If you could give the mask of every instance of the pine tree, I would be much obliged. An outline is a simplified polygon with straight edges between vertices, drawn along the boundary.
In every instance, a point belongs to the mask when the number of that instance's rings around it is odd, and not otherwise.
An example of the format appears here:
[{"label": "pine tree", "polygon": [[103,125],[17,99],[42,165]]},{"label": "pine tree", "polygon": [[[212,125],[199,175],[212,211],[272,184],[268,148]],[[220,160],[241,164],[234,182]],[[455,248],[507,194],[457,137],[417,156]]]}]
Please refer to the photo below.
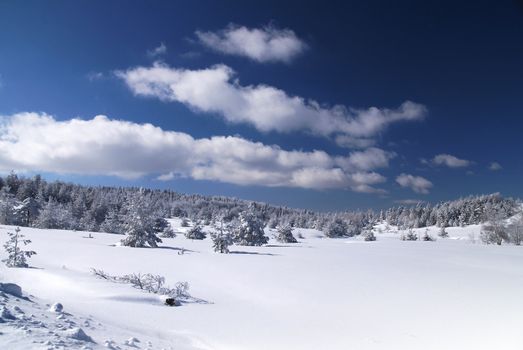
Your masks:
[{"label": "pine tree", "polygon": [[240,213],[240,222],[238,226],[234,229],[234,242],[239,245],[252,246],[260,246],[268,242],[268,237],[265,236],[264,230],[264,226],[262,222],[254,213],[252,209],[248,209],[250,210]]},{"label": "pine tree", "polygon": [[223,253],[228,254],[229,252],[229,246],[233,244],[233,241],[229,226],[223,226],[223,219],[217,232],[211,233],[211,237],[213,244],[213,248],[215,252]]},{"label": "pine tree", "polygon": [[162,241],[156,234],[154,230],[154,223],[151,217],[151,212],[141,192],[131,199],[128,209],[128,213],[125,217],[124,226],[124,231],[127,236],[121,240],[122,245],[133,247],[144,247],[148,246],[153,248],[157,247],[157,243],[162,242]]},{"label": "pine tree", "polygon": [[285,243],[297,243],[297,239],[293,236],[292,229],[289,225],[282,225],[284,226],[279,226],[277,229],[278,235],[277,233],[276,239],[278,242]]},{"label": "pine tree", "polygon": [[8,231],[9,238],[4,245],[5,250],[8,254],[8,259],[1,260],[9,267],[22,267],[24,268],[29,267],[26,260],[37,253],[33,251],[26,251],[22,250],[22,246],[24,246],[32,242],[28,239],[25,239],[23,234],[20,233],[20,229],[21,228],[17,227],[14,233]]},{"label": "pine tree", "polygon": [[125,233],[124,228],[119,218],[118,212],[114,209],[110,209],[107,214],[105,218],[105,219],[100,226],[100,229],[102,232],[118,234],[123,234]]},{"label": "pine tree", "polygon": [[185,237],[189,239],[191,239],[202,240],[206,238],[206,233],[203,231],[201,226],[197,225],[196,225],[193,227],[185,233]]}]

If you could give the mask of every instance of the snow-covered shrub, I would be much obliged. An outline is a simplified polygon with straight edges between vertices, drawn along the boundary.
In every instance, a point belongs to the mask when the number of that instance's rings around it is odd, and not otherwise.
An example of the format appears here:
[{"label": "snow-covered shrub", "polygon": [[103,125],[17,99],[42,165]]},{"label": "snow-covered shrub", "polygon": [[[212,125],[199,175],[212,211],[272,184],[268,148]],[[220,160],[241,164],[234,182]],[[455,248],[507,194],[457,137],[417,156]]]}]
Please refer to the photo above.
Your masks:
[{"label": "snow-covered shrub", "polygon": [[414,241],[418,240],[418,236],[414,232],[412,229],[410,229],[406,232],[408,233],[402,233],[400,239],[406,241]]},{"label": "snow-covered shrub", "polygon": [[483,243],[488,244],[494,244],[501,245],[504,240],[508,242],[508,234],[503,226],[494,225],[490,224],[487,224],[482,226],[480,234],[480,238]]},{"label": "snow-covered shrub", "polygon": [[189,221],[185,218],[183,218],[181,222],[181,227],[189,227]]},{"label": "snow-covered shrub", "polygon": [[185,233],[185,237],[189,239],[191,239],[202,240],[206,238],[206,233],[203,231],[201,226],[197,225],[196,225],[193,227]]},{"label": "snow-covered shrub", "polygon": [[33,251],[26,251],[22,249],[22,247],[32,242],[28,239],[25,239],[23,234],[20,233],[20,228],[16,227],[14,233],[8,231],[9,238],[4,245],[4,247],[8,255],[7,259],[1,260],[9,267],[20,267],[24,268],[29,267],[26,260],[37,253]]},{"label": "snow-covered shrub", "polygon": [[435,241],[435,238],[431,236],[428,232],[428,229],[426,229],[423,236],[422,235],[422,240],[425,241]]},{"label": "snow-covered shrub", "polygon": [[256,216],[252,210],[248,210],[240,214],[240,221],[238,225],[234,228],[233,235],[234,242],[239,245],[252,246],[260,246],[268,242],[268,237],[265,236],[264,230],[264,226],[261,220]]},{"label": "snow-covered shrub", "polygon": [[367,241],[376,241],[376,237],[373,232],[372,230],[365,230],[363,233],[364,240]]},{"label": "snow-covered shrub", "polygon": [[189,282],[177,282],[174,287],[165,286],[165,278],[160,275],[156,275],[148,273],[143,274],[139,273],[136,273],[119,276],[110,275],[101,270],[91,268],[91,272],[96,276],[112,282],[130,284],[136,288],[150,293],[164,295],[174,298],[178,301],[182,302],[187,301],[199,301],[199,299],[193,298],[189,293]]},{"label": "snow-covered shrub", "polygon": [[325,236],[331,238],[342,237],[347,235],[347,225],[342,219],[336,218],[329,224],[325,233]]},{"label": "snow-covered shrub", "polygon": [[160,216],[158,216],[155,221],[153,229],[158,234],[163,238],[172,238],[176,237],[176,234],[172,228],[169,222],[164,218]]},{"label": "snow-covered shrub", "polygon": [[289,225],[278,226],[277,231],[276,239],[278,242],[285,243],[297,243],[297,239],[293,236],[292,229]]},{"label": "snow-covered shrub", "polygon": [[523,213],[522,213],[517,221],[513,222],[508,228],[509,241],[514,244],[517,245],[521,245],[523,242]]},{"label": "snow-covered shrub", "polygon": [[440,229],[438,236],[442,238],[446,238],[448,237],[448,233],[445,228],[445,226],[442,226]]}]

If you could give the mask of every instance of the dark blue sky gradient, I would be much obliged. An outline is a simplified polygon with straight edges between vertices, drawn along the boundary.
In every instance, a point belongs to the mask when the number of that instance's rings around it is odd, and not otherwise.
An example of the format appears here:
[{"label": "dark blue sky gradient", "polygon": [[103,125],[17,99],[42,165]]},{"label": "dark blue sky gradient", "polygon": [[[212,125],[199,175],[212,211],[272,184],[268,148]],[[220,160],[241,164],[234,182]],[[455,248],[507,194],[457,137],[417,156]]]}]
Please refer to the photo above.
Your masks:
[{"label": "dark blue sky gradient", "polygon": [[[268,84],[284,90],[289,94],[311,98],[322,103],[366,108],[370,106],[395,108],[407,99],[424,104],[429,112],[426,121],[394,124],[379,137],[379,147],[398,153],[389,168],[379,171],[389,179],[383,187],[390,192],[387,197],[343,191],[323,191],[281,188],[245,187],[214,182],[179,179],[164,183],[148,178],[128,182],[117,178],[46,175],[50,177],[92,184],[115,184],[170,188],[181,192],[228,195],[286,205],[324,210],[386,207],[401,199],[412,198],[433,201],[450,199],[469,194],[499,192],[511,196],[523,196],[521,154],[523,149],[523,7],[516,1],[317,1],[279,1],[0,1],[0,114],[7,115],[23,111],[43,111],[59,119],[88,118],[102,113],[111,118],[151,123],[167,130],[184,131],[196,138],[238,134],[251,140],[280,145],[283,149],[324,150],[331,154],[346,154],[347,150],[338,147],[331,141],[298,133],[289,134],[261,133],[248,126],[227,124],[214,115],[192,112],[183,105],[135,97],[122,82],[110,75],[112,71],[152,63],[146,52],[163,42],[168,48],[164,61],[172,67],[203,68],[221,62],[236,70],[242,84]],[[230,22],[251,27],[261,27],[269,23],[294,30],[309,46],[307,51],[289,64],[259,64],[243,58],[213,53],[194,42],[194,30],[219,30]],[[435,183],[430,195],[419,195],[398,186],[393,179],[402,172],[423,176]],[[423,166],[419,158],[431,158],[438,153],[447,153],[476,162],[466,170]],[[106,78],[94,81],[87,79],[89,72],[103,72]],[[487,168],[491,161],[498,161],[504,168],[494,173]]]}]

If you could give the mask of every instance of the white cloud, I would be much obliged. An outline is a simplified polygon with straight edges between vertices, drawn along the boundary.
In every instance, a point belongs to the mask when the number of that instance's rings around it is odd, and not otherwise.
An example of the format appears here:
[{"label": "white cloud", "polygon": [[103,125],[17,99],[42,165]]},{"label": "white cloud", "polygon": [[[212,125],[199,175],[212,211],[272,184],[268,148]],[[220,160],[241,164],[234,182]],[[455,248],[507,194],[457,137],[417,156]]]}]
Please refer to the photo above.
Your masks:
[{"label": "white cloud", "polygon": [[267,26],[263,28],[249,28],[242,26],[231,25],[224,29],[216,32],[210,32],[196,31],[195,34],[200,42],[205,46],[213,50],[221,53],[246,57],[258,62],[289,62],[305,50],[307,46],[303,41],[299,39],[293,31],[289,29],[278,29],[272,26]]},{"label": "white cloud", "polygon": [[87,79],[92,82],[95,81],[101,80],[105,78],[104,74],[102,72],[90,71],[86,76]]},{"label": "white cloud", "polygon": [[402,187],[409,188],[415,192],[423,194],[428,194],[430,189],[434,186],[430,181],[422,177],[403,173],[396,178],[396,182]]},{"label": "white cloud", "polygon": [[444,165],[452,168],[465,167],[466,167],[472,164],[472,162],[468,160],[458,158],[452,155],[448,154],[440,154],[435,156],[432,160],[433,163],[437,165]]},{"label": "white cloud", "polygon": [[351,153],[346,157],[332,156],[322,151],[286,151],[278,147],[250,141],[239,137],[228,137],[218,136],[196,139],[185,133],[163,130],[150,124],[139,124],[127,121],[112,120],[104,116],[97,116],[89,120],[75,119],[59,121],[49,115],[34,113],[20,113],[15,115],[0,117],[0,170],[37,171],[59,173],[93,175],[111,175],[127,178],[137,178],[151,174],[164,181],[179,177],[187,177],[199,180],[211,180],[241,185],[280,186],[319,189],[339,188],[362,192],[382,192],[372,186],[385,182],[385,177],[371,170],[388,166],[388,161],[393,155],[376,148]]},{"label": "white cloud", "polygon": [[350,136],[351,142],[370,145],[369,139],[386,129],[393,122],[420,120],[426,115],[426,107],[406,100],[398,109],[381,109],[374,107],[366,109],[356,109],[343,106],[326,107],[315,101],[296,96],[291,96],[282,90],[266,85],[255,85],[243,86],[238,82],[232,69],[224,65],[217,65],[206,69],[196,70],[176,69],[156,62],[152,67],[139,67],[115,73],[125,82],[135,95],[153,97],[165,101],[174,101],[182,103],[197,111],[219,114],[228,122],[249,124],[263,132],[273,131],[282,132],[304,131],[312,134],[326,137],[343,135]]},{"label": "white cloud", "polygon": [[489,166],[489,170],[496,171],[501,170],[502,168],[502,166],[497,162],[491,162]]},{"label": "white cloud", "polygon": [[154,58],[163,55],[167,53],[167,49],[166,45],[162,42],[159,46],[154,48],[155,49],[149,50],[147,51],[147,55],[152,58]]}]

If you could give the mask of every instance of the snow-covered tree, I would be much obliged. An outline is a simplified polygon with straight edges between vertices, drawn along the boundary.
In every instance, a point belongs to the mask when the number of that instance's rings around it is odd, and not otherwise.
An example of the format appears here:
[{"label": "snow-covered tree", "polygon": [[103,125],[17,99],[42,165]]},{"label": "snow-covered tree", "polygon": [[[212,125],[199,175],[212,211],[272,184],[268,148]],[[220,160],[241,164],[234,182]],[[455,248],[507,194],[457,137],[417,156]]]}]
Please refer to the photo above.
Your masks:
[{"label": "snow-covered tree", "polygon": [[327,228],[325,235],[326,236],[330,238],[342,237],[347,235],[347,225],[342,219],[338,218],[336,218],[331,222]]},{"label": "snow-covered tree", "polygon": [[228,254],[229,252],[229,246],[233,244],[233,238],[231,234],[231,230],[230,226],[224,226],[222,221],[219,226],[215,232],[211,233],[211,237],[213,244],[213,248],[215,252],[223,253]]},{"label": "snow-covered tree", "polygon": [[509,239],[506,228],[503,221],[503,215],[498,211],[492,208],[488,208],[487,212],[484,214],[488,222],[482,226],[481,230],[480,237],[483,243],[488,244],[494,244],[501,245],[503,241],[509,241]]},{"label": "snow-covered tree", "polygon": [[197,225],[195,225],[185,233],[185,237],[189,239],[191,239],[202,240],[206,238],[206,233],[203,231],[201,226]]},{"label": "snow-covered tree", "polygon": [[442,238],[447,238],[448,236],[448,232],[446,230],[445,226],[442,226],[440,229],[439,233],[438,235]]},{"label": "snow-covered tree", "polygon": [[278,242],[285,243],[297,243],[296,239],[293,235],[291,226],[288,225],[278,226],[277,231],[276,239]]},{"label": "snow-covered tree", "polygon": [[14,233],[8,231],[9,238],[4,245],[4,247],[8,255],[7,259],[1,260],[9,267],[29,267],[26,260],[37,253],[33,251],[26,251],[22,249],[22,247],[32,242],[28,239],[25,239],[24,235],[20,233],[20,228],[16,227]]},{"label": "snow-covered tree", "polygon": [[236,228],[233,230],[234,242],[239,245],[252,246],[260,246],[268,242],[268,237],[265,236],[263,222],[258,218],[254,212],[252,205],[248,210],[240,214],[240,221]]},{"label": "snow-covered tree", "polygon": [[365,241],[376,241],[376,237],[371,229],[366,229],[368,230],[363,231],[363,236]]},{"label": "snow-covered tree", "polygon": [[181,227],[189,227],[189,221],[185,218],[184,217],[181,221]]},{"label": "snow-covered tree", "polygon": [[422,235],[422,240],[425,241],[435,241],[435,238],[430,235],[428,231],[428,229],[426,229],[423,236]]},{"label": "snow-covered tree", "polygon": [[154,218],[150,210],[148,203],[146,203],[143,196],[135,195],[131,200],[127,208],[128,212],[124,219],[124,230],[126,237],[121,240],[122,245],[133,247],[157,247],[157,243],[163,242],[157,235],[154,229]]},{"label": "snow-covered tree", "polygon": [[118,212],[114,209],[112,209],[108,211],[106,216],[104,220],[100,226],[100,229],[102,232],[118,234],[123,234],[125,233],[125,229],[121,221],[120,221]]},{"label": "snow-covered tree", "polygon": [[410,229],[406,232],[408,233],[403,233],[400,238],[401,240],[408,241],[414,241],[418,240],[418,235],[414,233],[413,229]]},{"label": "snow-covered tree", "polygon": [[523,242],[523,214],[522,212],[517,220],[516,220],[508,227],[509,237],[510,242],[516,245],[521,245]]}]

